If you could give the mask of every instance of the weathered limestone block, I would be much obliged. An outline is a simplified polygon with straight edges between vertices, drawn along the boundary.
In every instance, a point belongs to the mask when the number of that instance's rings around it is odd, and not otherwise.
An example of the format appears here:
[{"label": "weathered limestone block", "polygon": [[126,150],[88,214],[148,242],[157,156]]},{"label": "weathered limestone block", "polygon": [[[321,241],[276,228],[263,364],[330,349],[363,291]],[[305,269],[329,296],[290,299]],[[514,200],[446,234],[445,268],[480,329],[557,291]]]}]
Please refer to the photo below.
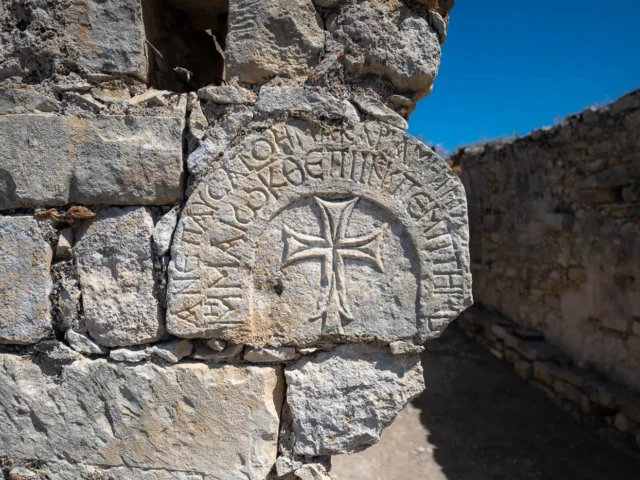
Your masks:
[{"label": "weathered limestone block", "polygon": [[225,53],[225,74],[228,79],[237,77],[240,82],[262,84],[274,76],[295,77],[310,74],[310,69],[318,63],[320,54],[324,46],[324,32],[321,18],[316,12],[310,0],[274,0],[267,2],[259,0],[235,0],[229,3],[228,29]]},{"label": "weathered limestone block", "polygon": [[340,13],[334,14],[327,23],[327,29],[344,48],[344,64],[349,71],[355,74],[374,74],[389,79],[398,90],[415,92],[419,99],[430,92],[439,67],[441,52],[438,34],[429,24],[427,20],[417,15],[405,6],[400,6],[394,2],[379,2],[375,0],[368,0],[342,8]]},{"label": "weathered limestone block", "polygon": [[98,216],[80,229],[74,251],[82,293],[86,325],[91,336],[102,345],[111,347],[141,344],[159,340],[164,334],[162,312],[153,293],[154,285],[152,245],[151,239],[154,227],[150,212],[144,207],[117,208],[113,207],[99,212]]},{"label": "weathered limestone block", "polygon": [[266,87],[261,88],[256,107],[257,112],[268,115],[274,115],[286,113],[311,114],[319,118],[359,121],[358,115],[354,106],[346,100],[341,100],[318,91],[302,87],[293,88],[289,87]]},{"label": "weathered limestone block", "polygon": [[186,471],[125,467],[98,467],[90,465],[74,464],[62,461],[39,464],[34,470],[40,475],[46,475],[44,476],[35,477],[39,480],[44,478],[52,480],[100,479],[117,480],[201,480],[217,477],[211,477],[203,476],[203,474]]},{"label": "weathered limestone block", "polygon": [[175,233],[169,273],[167,326],[170,333],[183,337],[217,338],[251,346],[307,346],[322,340],[339,338],[354,342],[369,339],[413,341],[419,343],[436,336],[471,302],[466,203],[463,187],[446,163],[423,144],[393,127],[374,122],[343,127],[321,127],[293,120],[247,137],[243,144],[227,152],[218,166],[198,186],[187,203]]},{"label": "weathered limestone block", "polygon": [[19,83],[10,83],[4,82],[0,88],[0,115],[28,113],[33,112],[52,112],[58,110],[59,106],[59,102],[54,98],[52,92],[44,92],[31,85],[27,85]]},{"label": "weathered limestone block", "polygon": [[244,104],[251,105],[256,102],[257,95],[253,92],[247,89],[237,86],[232,85],[212,86],[214,85],[201,88],[197,92],[198,97],[204,100],[211,101],[218,104]]},{"label": "weathered limestone block", "polygon": [[89,73],[98,72],[129,74],[144,80],[148,74],[148,67],[141,2],[137,0],[115,0],[108,2],[96,0],[73,0],[52,3],[45,0],[35,0],[28,2],[21,0],[8,0],[6,6],[0,12],[2,46],[6,49],[0,63],[0,72],[11,65],[16,65],[4,75],[34,75],[41,78],[66,69]]},{"label": "weathered limestone block", "polygon": [[79,353],[90,355],[108,355],[110,350],[92,341],[86,334],[78,333],[71,329],[68,329],[65,334],[65,339],[70,346]]},{"label": "weathered limestone block", "polygon": [[[0,356],[0,397],[4,400],[0,413],[0,454],[19,459],[36,459],[44,463],[55,462],[62,458],[80,466],[95,466],[105,470],[121,467],[133,469],[118,478],[191,478],[186,473],[209,479],[246,478],[260,480],[265,478],[276,459],[279,417],[283,396],[282,370],[274,367],[235,366],[215,366],[202,363],[184,363],[162,367],[149,363],[134,366],[99,360],[82,359],[67,366],[59,377],[49,377],[27,357],[4,354]],[[166,471],[164,476],[134,476],[137,468]],[[186,476],[168,476],[173,471],[181,472]],[[82,478],[61,474],[58,479]]]},{"label": "weathered limestone block", "polygon": [[66,228],[62,230],[61,229],[58,241],[56,245],[55,254],[56,258],[63,259],[70,258],[72,246],[74,242],[73,233],[72,229]]},{"label": "weathered limestone block", "polygon": [[114,349],[109,352],[110,358],[116,361],[121,362],[135,363],[143,361],[149,359],[151,355],[151,348],[131,347],[124,347],[122,348]]},{"label": "weathered limestone block", "polygon": [[136,204],[166,204],[176,202],[181,196],[182,169],[182,132],[185,120],[183,116],[147,117],[118,116],[76,117],[47,114],[0,115],[0,209],[63,205],[74,203],[119,205]]},{"label": "weathered limestone block", "polygon": [[35,343],[50,333],[52,329],[49,298],[52,287],[50,272],[52,257],[51,247],[45,242],[35,219],[28,216],[0,216],[0,343],[9,343],[24,344]]},{"label": "weathered limestone block", "polygon": [[169,253],[174,232],[178,219],[178,208],[174,207],[159,219],[154,228],[153,237],[155,251],[158,256],[163,256]]},{"label": "weathered limestone block", "polygon": [[200,145],[197,149],[190,154],[187,160],[187,165],[190,172],[195,175],[200,175],[208,169],[214,161],[228,149],[233,138],[240,133],[253,118],[254,114],[252,109],[243,105],[237,105],[217,122],[213,128],[209,130],[207,137]]},{"label": "weathered limestone block", "polygon": [[172,340],[168,342],[161,343],[156,345],[150,349],[151,353],[168,362],[172,363],[176,363],[192,353],[193,347],[192,343],[188,340],[180,339],[182,340]]},{"label": "weathered limestone block", "polygon": [[419,354],[397,356],[390,353],[388,349],[364,345],[343,345],[333,350],[306,357],[285,369],[287,384],[287,402],[293,415],[293,431],[295,438],[293,453],[304,455],[328,455],[358,452],[378,442],[382,429],[389,425],[402,408],[425,388]]},{"label": "weathered limestone block", "polygon": [[257,363],[280,362],[295,360],[296,352],[294,347],[284,347],[278,348],[266,347],[264,348],[247,348],[244,354],[244,359],[247,361]]},{"label": "weathered limestone block", "polygon": [[402,130],[406,130],[408,128],[408,124],[406,120],[394,111],[382,103],[372,98],[359,95],[353,97],[352,101],[362,112]]}]

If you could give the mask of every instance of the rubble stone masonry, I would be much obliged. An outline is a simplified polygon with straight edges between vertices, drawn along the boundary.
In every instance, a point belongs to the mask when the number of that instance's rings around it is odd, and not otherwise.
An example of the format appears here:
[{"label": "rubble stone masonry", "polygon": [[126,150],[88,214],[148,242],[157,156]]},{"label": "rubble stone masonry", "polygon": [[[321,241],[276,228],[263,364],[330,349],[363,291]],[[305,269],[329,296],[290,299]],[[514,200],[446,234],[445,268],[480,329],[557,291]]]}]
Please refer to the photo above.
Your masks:
[{"label": "rubble stone masonry", "polygon": [[[545,387],[550,394],[577,405],[579,410],[603,417],[624,432],[637,435],[640,447],[640,398],[631,394],[640,390],[640,91],[635,91],[604,107],[587,109],[555,126],[534,131],[529,136],[460,149],[450,159],[463,181],[468,196],[474,297],[477,306],[494,315],[494,321],[477,323],[473,318],[489,318],[481,312],[463,316],[461,323],[497,355],[513,363],[519,374]],[[571,365],[567,368],[538,362],[552,358],[530,358],[526,353],[543,342],[556,358],[559,351],[565,353],[560,364]],[[608,385],[612,394],[604,400],[589,385],[595,374]]]}]

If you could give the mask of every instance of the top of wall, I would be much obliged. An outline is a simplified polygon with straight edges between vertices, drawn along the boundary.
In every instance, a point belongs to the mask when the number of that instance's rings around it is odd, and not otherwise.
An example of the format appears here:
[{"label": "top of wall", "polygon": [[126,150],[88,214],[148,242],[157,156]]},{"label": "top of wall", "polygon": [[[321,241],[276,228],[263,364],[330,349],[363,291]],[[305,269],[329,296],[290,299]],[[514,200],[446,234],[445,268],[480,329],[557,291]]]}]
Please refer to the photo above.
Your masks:
[{"label": "top of wall", "polygon": [[585,128],[590,128],[611,119],[619,118],[634,110],[640,110],[640,88],[624,95],[614,102],[605,106],[597,107],[590,107],[580,113],[567,116],[563,121],[556,125],[549,127],[543,127],[535,130],[526,136],[494,140],[483,144],[459,148],[449,157],[450,165],[459,166],[463,163],[489,161],[491,158],[491,154],[509,147],[518,148],[525,148],[531,144],[560,144],[574,141],[576,131]]}]

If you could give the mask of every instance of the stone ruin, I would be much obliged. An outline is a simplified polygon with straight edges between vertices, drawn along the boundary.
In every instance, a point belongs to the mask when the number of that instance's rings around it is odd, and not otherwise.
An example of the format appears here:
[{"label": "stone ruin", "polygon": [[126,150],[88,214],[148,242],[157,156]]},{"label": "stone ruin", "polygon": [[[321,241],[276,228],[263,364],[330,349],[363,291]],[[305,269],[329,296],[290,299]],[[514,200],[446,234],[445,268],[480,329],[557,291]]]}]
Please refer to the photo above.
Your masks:
[{"label": "stone ruin", "polygon": [[585,424],[594,424],[604,437],[637,454],[640,442],[640,248],[640,89],[606,106],[592,107],[551,127],[541,128],[524,137],[498,141],[461,149],[449,158],[464,183],[468,197],[471,253],[475,304],[456,322],[500,359],[512,364],[517,374]]},{"label": "stone ruin", "polygon": [[471,303],[466,197],[462,184],[443,159],[403,130],[416,102],[432,90],[453,0],[229,0],[6,0],[0,7],[0,465],[6,479],[327,479],[331,455],[358,452],[377,442],[381,431],[424,386],[419,351]]}]

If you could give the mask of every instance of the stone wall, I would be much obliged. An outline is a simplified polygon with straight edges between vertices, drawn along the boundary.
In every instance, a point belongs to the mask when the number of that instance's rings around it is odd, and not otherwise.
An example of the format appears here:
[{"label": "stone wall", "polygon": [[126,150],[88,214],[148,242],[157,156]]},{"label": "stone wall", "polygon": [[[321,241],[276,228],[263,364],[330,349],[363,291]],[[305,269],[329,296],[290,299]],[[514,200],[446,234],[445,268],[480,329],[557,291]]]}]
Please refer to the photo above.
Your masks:
[{"label": "stone wall", "polygon": [[[633,390],[640,390],[640,227],[640,91],[636,91],[605,107],[591,108],[580,114],[569,117],[559,125],[535,131],[526,137],[458,150],[450,160],[461,176],[468,195],[474,294],[476,303],[521,327],[535,330],[549,342],[563,350],[577,367],[595,372]],[[489,340],[501,355],[504,339],[496,338],[494,332]],[[633,422],[623,425],[624,431],[635,432]],[[612,418],[616,411],[604,412]],[[533,366],[521,366],[532,372]]]},{"label": "stone wall", "polygon": [[0,427],[0,466],[5,478],[92,479],[326,479],[332,454],[357,452],[377,442],[381,431],[424,388],[418,352],[423,341],[436,337],[471,301],[466,200],[461,182],[441,158],[403,131],[416,102],[432,90],[453,1],[317,1],[75,0],[10,0],[0,6]]}]

